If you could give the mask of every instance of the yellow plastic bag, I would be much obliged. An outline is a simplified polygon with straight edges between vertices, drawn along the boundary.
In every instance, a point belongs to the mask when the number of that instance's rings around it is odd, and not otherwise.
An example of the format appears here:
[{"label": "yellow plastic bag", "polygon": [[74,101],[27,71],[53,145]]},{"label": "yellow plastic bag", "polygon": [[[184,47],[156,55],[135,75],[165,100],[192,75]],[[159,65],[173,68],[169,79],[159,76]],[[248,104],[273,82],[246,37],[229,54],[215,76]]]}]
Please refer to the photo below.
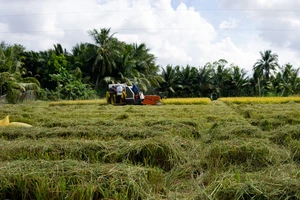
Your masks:
[{"label": "yellow plastic bag", "polygon": [[0,120],[0,126],[7,126],[9,123],[9,116],[6,116],[4,119]]},{"label": "yellow plastic bag", "polygon": [[10,123],[6,126],[13,127],[32,127],[32,125],[20,122],[12,122]]},{"label": "yellow plastic bag", "polygon": [[9,116],[6,116],[4,119],[0,120],[0,127],[2,126],[9,127],[7,126],[12,127],[32,127],[32,125],[20,122],[9,122]]}]

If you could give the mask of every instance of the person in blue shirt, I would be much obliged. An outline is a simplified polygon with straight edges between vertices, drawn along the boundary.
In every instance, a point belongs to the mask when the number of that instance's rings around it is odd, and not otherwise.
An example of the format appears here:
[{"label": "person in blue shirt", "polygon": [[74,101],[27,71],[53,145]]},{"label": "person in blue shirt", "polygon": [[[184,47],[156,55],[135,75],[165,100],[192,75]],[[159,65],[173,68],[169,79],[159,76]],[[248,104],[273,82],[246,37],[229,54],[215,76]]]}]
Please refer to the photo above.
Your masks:
[{"label": "person in blue shirt", "polygon": [[137,84],[139,83],[135,82],[132,87],[132,91],[133,91],[135,95],[139,93],[139,90],[137,86]]}]

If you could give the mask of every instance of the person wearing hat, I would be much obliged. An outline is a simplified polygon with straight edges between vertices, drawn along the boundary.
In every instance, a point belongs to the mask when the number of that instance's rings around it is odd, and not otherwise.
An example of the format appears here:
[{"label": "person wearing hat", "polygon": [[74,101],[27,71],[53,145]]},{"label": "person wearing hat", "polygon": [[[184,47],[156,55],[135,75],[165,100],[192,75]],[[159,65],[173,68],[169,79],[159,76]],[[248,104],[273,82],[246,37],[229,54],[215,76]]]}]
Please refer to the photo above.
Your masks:
[{"label": "person wearing hat", "polygon": [[134,94],[135,99],[138,100],[139,98],[139,90],[137,86],[137,84],[139,83],[135,82],[132,87],[132,90]]},{"label": "person wearing hat", "polygon": [[118,83],[116,90],[117,96],[117,100],[116,98],[117,103],[122,103],[120,102],[123,90],[123,87],[119,84]]},{"label": "person wearing hat", "polygon": [[139,92],[139,90],[137,86],[137,84],[139,83],[135,82],[132,87],[132,90],[136,96]]}]

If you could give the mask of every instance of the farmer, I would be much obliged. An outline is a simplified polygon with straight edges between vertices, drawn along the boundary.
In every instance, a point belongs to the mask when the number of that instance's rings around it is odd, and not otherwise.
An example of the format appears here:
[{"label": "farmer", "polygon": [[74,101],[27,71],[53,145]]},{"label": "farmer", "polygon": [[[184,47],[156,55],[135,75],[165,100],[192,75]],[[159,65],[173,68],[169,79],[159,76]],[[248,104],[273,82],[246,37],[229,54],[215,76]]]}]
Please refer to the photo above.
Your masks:
[{"label": "farmer", "polygon": [[139,99],[139,90],[137,86],[137,84],[139,83],[135,82],[132,87],[132,92],[133,90],[134,94],[136,100]]},{"label": "farmer", "polygon": [[116,88],[117,87],[113,86],[109,89],[110,96],[110,100],[113,105],[114,102],[114,96],[116,93]]},{"label": "farmer", "polygon": [[133,91],[135,95],[139,93],[139,90],[137,86],[138,84],[138,82],[135,82],[132,87],[132,91]]},{"label": "farmer", "polygon": [[119,84],[118,84],[116,89],[117,97],[117,102],[115,103],[122,103],[120,102],[123,90],[123,87]]}]

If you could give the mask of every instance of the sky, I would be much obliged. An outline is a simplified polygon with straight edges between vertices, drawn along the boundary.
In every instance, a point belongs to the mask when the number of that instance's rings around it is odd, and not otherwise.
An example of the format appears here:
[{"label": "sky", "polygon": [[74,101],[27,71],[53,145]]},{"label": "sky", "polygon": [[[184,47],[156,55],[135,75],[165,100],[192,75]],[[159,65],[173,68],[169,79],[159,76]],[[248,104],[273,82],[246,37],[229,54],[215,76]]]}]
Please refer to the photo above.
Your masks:
[{"label": "sky", "polygon": [[251,74],[254,63],[260,58],[260,51],[270,50],[278,55],[280,66],[290,62],[296,68],[300,67],[300,0],[190,0],[42,0],[0,0],[0,41],[4,41],[9,44],[20,44],[26,47],[26,50],[43,51],[52,48],[54,44],[59,43],[70,52],[76,44],[88,42],[93,43],[92,37],[88,34],[89,30],[104,28],[111,28],[111,33],[120,40],[129,43],[145,44],[156,57],[159,66],[173,65],[202,67],[208,62],[212,62],[225,58],[229,64],[237,65]]}]

